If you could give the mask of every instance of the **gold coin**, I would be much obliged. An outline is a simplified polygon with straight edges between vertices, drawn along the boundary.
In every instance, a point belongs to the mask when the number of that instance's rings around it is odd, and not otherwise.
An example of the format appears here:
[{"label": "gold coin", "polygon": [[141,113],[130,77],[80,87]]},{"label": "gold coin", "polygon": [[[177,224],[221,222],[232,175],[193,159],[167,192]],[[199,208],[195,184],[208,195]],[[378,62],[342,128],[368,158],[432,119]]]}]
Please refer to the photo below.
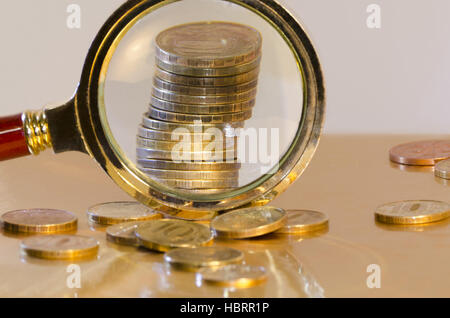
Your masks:
[{"label": "gold coin", "polygon": [[177,131],[184,132],[189,132],[198,133],[207,132],[208,129],[211,128],[219,129],[225,132],[226,135],[234,135],[236,128],[244,128],[244,121],[237,122],[215,123],[205,123],[200,120],[198,124],[196,123],[173,123],[164,121],[158,119],[150,118],[148,113],[146,113],[143,118],[143,126],[152,129],[165,131],[169,131],[171,132],[176,129],[184,129]]},{"label": "gold coin", "polygon": [[240,163],[236,162],[206,162],[201,161],[197,162],[179,162],[162,160],[150,159],[138,159],[137,161],[138,165],[142,168],[148,168],[168,170],[174,170],[197,171],[204,171],[231,170],[240,169]]},{"label": "gold coin", "polygon": [[262,41],[261,34],[255,29],[249,26],[235,23],[214,21],[210,22],[199,22],[180,25],[167,29],[158,34],[156,38],[156,54],[157,58],[166,62],[193,68],[217,68],[230,67],[249,62],[260,56],[261,52]]},{"label": "gold coin", "polygon": [[217,77],[230,76],[239,74],[246,73],[260,66],[261,57],[259,57],[252,61],[245,64],[242,64],[231,67],[213,68],[195,68],[169,63],[156,58],[156,65],[160,68],[169,72],[181,75],[191,76],[206,77]]},{"label": "gold coin", "polygon": [[74,235],[48,235],[44,236],[33,236],[22,241],[21,246],[22,251],[29,256],[46,259],[70,259],[92,257],[98,254],[99,242],[93,238],[89,237]]},{"label": "gold coin", "polygon": [[252,266],[240,264],[234,264],[216,268],[203,268],[197,273],[200,279],[207,283],[219,286],[228,287],[245,288],[254,286],[265,282],[267,278],[266,270],[262,267]]},{"label": "gold coin", "polygon": [[96,205],[89,208],[87,212],[89,220],[95,223],[105,225],[117,224],[132,221],[142,221],[162,218],[162,215],[153,209],[145,206],[138,202],[130,201],[120,201],[118,202],[109,202]]},{"label": "gold coin", "polygon": [[208,87],[200,87],[185,85],[176,84],[169,82],[163,80],[157,77],[154,77],[153,82],[153,86],[159,90],[172,92],[176,94],[192,96],[228,96],[237,94],[241,94],[253,90],[257,87],[257,79],[252,81],[240,84],[230,86]]},{"label": "gold coin", "polygon": [[200,105],[220,105],[227,104],[238,103],[254,99],[256,95],[257,91],[256,87],[246,91],[239,93],[227,95],[184,95],[177,92],[170,91],[161,89],[157,87],[153,87],[152,91],[152,95],[157,98],[175,103],[189,104]]},{"label": "gold coin", "polygon": [[237,178],[233,178],[218,180],[200,180],[202,179],[195,180],[177,179],[161,178],[152,176],[153,179],[166,185],[172,187],[180,188],[185,189],[191,189],[195,188],[198,189],[208,189],[213,188],[217,189],[224,188],[233,188],[239,186],[239,181]]},{"label": "gold coin", "polygon": [[449,159],[438,162],[437,164],[436,164],[434,169],[435,173],[436,176],[443,179],[450,179],[450,159]]},{"label": "gold coin", "polygon": [[267,206],[263,206],[261,207],[257,207],[245,208],[227,212],[214,218],[211,223],[211,227],[217,236],[229,238],[247,238],[259,236],[273,232],[283,227],[286,223],[287,219],[284,209]]},{"label": "gold coin", "polygon": [[252,110],[248,110],[240,112],[223,114],[200,115],[196,114],[186,114],[169,112],[155,108],[151,107],[150,106],[148,114],[153,119],[171,122],[182,123],[193,123],[197,121],[204,123],[216,124],[234,122],[241,122],[250,119],[252,114]]},{"label": "gold coin", "polygon": [[140,245],[149,249],[164,252],[174,248],[183,247],[187,247],[191,248],[195,247],[204,246],[212,243],[213,237],[209,227],[204,225],[182,220],[170,219],[162,219],[160,220],[148,221],[138,227],[135,232]]},{"label": "gold coin", "polygon": [[328,227],[328,217],[324,213],[315,211],[305,210],[286,210],[287,222],[283,227],[276,231],[277,234],[294,234],[310,232],[322,230]]},{"label": "gold coin", "polygon": [[137,150],[137,159],[149,159],[172,160],[177,160],[177,157],[186,158],[190,161],[203,161],[207,162],[218,161],[225,161],[229,162],[237,159],[237,153],[234,149],[216,150],[204,150],[199,152],[175,151],[161,150],[157,150],[138,147]]},{"label": "gold coin", "polygon": [[423,200],[411,200],[407,201],[401,201],[384,204],[376,209],[375,214],[376,220],[383,223],[398,224],[418,224],[434,222],[450,217],[450,204],[441,201]]},{"label": "gold coin", "polygon": [[167,207],[163,207],[160,211],[165,217],[183,220],[190,221],[210,221],[217,215],[217,211],[188,211],[175,209]]},{"label": "gold coin", "polygon": [[2,215],[3,226],[6,231],[18,233],[52,233],[74,231],[77,227],[77,219],[75,215],[66,211],[50,209],[28,209],[24,210],[19,210],[7,212]]},{"label": "gold coin", "polygon": [[213,141],[202,141],[201,139],[199,144],[194,140],[186,142],[182,140],[178,141],[165,141],[149,139],[144,138],[137,136],[137,146],[151,149],[169,151],[183,151],[186,149],[190,150],[193,152],[202,152],[204,148],[208,149],[214,146],[218,151],[233,150],[237,151],[237,140],[235,138]]},{"label": "gold coin", "polygon": [[108,241],[118,244],[134,246],[138,246],[137,237],[136,239],[135,231],[139,225],[143,223],[143,221],[135,221],[133,222],[126,222],[109,226],[106,230],[106,236]]},{"label": "gold coin", "polygon": [[235,179],[239,177],[239,170],[231,170],[227,171],[222,170],[218,171],[193,171],[173,170],[169,170],[144,168],[140,170],[147,174],[156,178],[169,179],[197,180],[201,179],[214,180]]},{"label": "gold coin", "polygon": [[[215,140],[215,137],[213,133],[207,131],[205,132],[195,133],[179,131],[175,130],[171,132],[163,131],[156,130],[140,126],[138,129],[138,136],[148,139],[167,141],[178,141],[184,138],[191,140],[192,142],[196,142],[198,140],[210,142]],[[236,134],[231,135],[227,135],[221,136],[224,142],[235,142]]]},{"label": "gold coin", "polygon": [[233,248],[217,246],[213,246],[209,247],[185,248],[179,248],[171,250],[165,253],[164,258],[165,261],[173,266],[187,270],[197,270],[203,267],[218,267],[242,262],[243,258],[243,253],[240,251]]},{"label": "gold coin", "polygon": [[176,103],[165,100],[160,99],[154,96],[151,96],[151,106],[158,109],[170,112],[189,114],[208,115],[214,115],[219,114],[241,112],[251,110],[254,106],[256,102],[255,98],[254,98],[236,103],[226,104],[207,104],[201,105],[188,104]]},{"label": "gold coin", "polygon": [[259,70],[259,66],[258,68],[253,69],[248,72],[236,75],[219,77],[199,77],[187,76],[171,73],[157,67],[155,71],[155,76],[165,81],[177,84],[188,86],[212,87],[225,86],[230,86],[237,85],[253,81],[258,78]]}]

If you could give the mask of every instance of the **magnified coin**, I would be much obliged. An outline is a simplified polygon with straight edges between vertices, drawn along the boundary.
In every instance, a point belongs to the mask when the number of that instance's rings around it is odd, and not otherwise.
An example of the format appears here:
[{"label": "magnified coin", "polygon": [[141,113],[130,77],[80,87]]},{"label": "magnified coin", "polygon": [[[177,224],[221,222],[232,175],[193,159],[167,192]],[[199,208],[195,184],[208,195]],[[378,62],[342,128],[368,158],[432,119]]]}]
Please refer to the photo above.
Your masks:
[{"label": "magnified coin", "polygon": [[147,159],[138,159],[137,162],[141,167],[146,168],[158,169],[171,170],[207,171],[226,170],[232,170],[240,168],[240,163],[236,162],[178,162],[161,160]]},{"label": "magnified coin", "polygon": [[[200,133],[196,133],[173,131],[172,132],[156,130],[143,127],[139,127],[138,132],[138,136],[149,139],[165,141],[172,141],[183,140],[182,137],[190,138],[191,141],[202,140],[208,141],[210,142],[215,140],[215,136],[211,133],[205,132]],[[226,136],[220,136],[224,142],[234,142],[237,135],[228,135],[230,136],[224,135]]]},{"label": "magnified coin", "polygon": [[211,223],[211,227],[218,237],[234,238],[247,238],[259,236],[273,232],[283,227],[286,223],[287,219],[284,209],[267,206],[263,206],[261,207],[255,207],[240,209],[225,213],[214,218]]},{"label": "magnified coin", "polygon": [[178,103],[160,99],[152,95],[150,104],[152,107],[170,112],[190,114],[199,114],[208,115],[228,113],[241,112],[246,111],[252,109],[255,105],[256,101],[254,98],[247,100],[235,103],[225,104],[197,104],[199,105]]},{"label": "magnified coin", "polygon": [[210,284],[227,287],[245,288],[254,286],[263,283],[267,280],[267,275],[264,267],[260,267],[238,264],[234,264],[216,268],[203,268],[198,273],[199,277],[205,282]]},{"label": "magnified coin", "polygon": [[240,175],[238,170],[224,171],[191,171],[173,170],[151,169],[140,169],[144,172],[156,178],[169,179],[197,180],[207,179],[210,180],[225,180],[231,178],[236,178]]},{"label": "magnified coin", "polygon": [[276,233],[281,234],[295,234],[311,232],[318,231],[328,227],[328,219],[327,215],[321,212],[316,211],[304,210],[286,210],[287,222],[283,227],[276,231]]},{"label": "magnified coin", "polygon": [[375,214],[376,220],[383,223],[398,224],[419,224],[433,222],[445,219],[450,217],[450,204],[445,202],[428,200],[408,200],[406,201],[401,201],[384,204],[376,209]]},{"label": "magnified coin", "polygon": [[10,232],[31,233],[50,233],[65,232],[75,230],[77,227],[77,219],[75,215],[67,211],[50,209],[27,209],[23,210],[19,210],[7,212],[2,215],[2,219],[5,230]]},{"label": "magnified coin", "polygon": [[142,221],[162,218],[162,215],[156,211],[138,202],[130,201],[122,201],[120,202],[111,202],[99,204],[91,207],[87,210],[88,217],[90,221],[98,224],[107,225],[116,224],[131,221]]},{"label": "magnified coin", "polygon": [[45,236],[33,236],[24,240],[21,244],[22,251],[26,253],[29,256],[46,259],[66,259],[83,258],[95,256],[98,252],[99,242],[93,238],[89,237],[74,235],[49,235]]},{"label": "magnified coin", "polygon": [[449,159],[438,162],[435,166],[435,174],[436,176],[444,179],[449,179],[450,181],[450,161]]},{"label": "magnified coin", "polygon": [[218,267],[241,262],[243,259],[243,254],[241,251],[227,247],[214,246],[210,247],[184,248],[179,248],[168,251],[164,256],[165,261],[174,266],[186,270],[197,270],[203,267]]},{"label": "magnified coin", "polygon": [[207,189],[214,188],[218,189],[225,188],[231,188],[238,187],[239,183],[237,179],[226,179],[218,180],[220,179],[210,180],[201,180],[203,179],[195,180],[171,179],[166,178],[166,179],[151,176],[156,180],[169,186],[174,187],[185,189],[194,189],[192,188],[201,189]]},{"label": "magnified coin", "polygon": [[438,161],[450,158],[450,140],[429,140],[425,141],[420,141],[403,144],[393,147],[390,151],[390,160],[401,164],[414,165],[435,165]]},{"label": "magnified coin", "polygon": [[176,113],[169,112],[150,107],[148,114],[152,118],[158,120],[173,122],[188,123],[192,123],[192,125],[195,121],[199,121],[202,123],[206,123],[217,124],[235,122],[241,122],[250,119],[252,114],[252,110],[248,110],[240,112],[223,114],[207,115],[188,114]]},{"label": "magnified coin", "polygon": [[153,84],[158,90],[165,91],[169,91],[178,94],[182,95],[197,96],[227,96],[247,92],[256,88],[257,84],[257,80],[256,79],[252,81],[240,84],[228,86],[210,87],[200,87],[185,85],[176,84],[169,82],[163,80],[155,76],[153,80]]},{"label": "magnified coin", "polygon": [[260,54],[262,41],[261,34],[253,28],[244,25],[227,22],[218,22],[200,22],[181,25],[170,28],[158,34],[156,41],[156,55],[158,59],[170,63],[193,68],[218,68],[231,67],[247,63],[256,59]]},{"label": "magnified coin", "polygon": [[[219,161],[234,162],[237,157],[237,153],[234,149],[214,150],[206,150],[197,152],[181,151],[183,150],[178,151],[158,150],[150,149],[143,147],[138,147],[136,150],[137,159],[157,159],[167,161],[174,160],[174,154],[183,158],[188,158],[190,162],[200,161],[208,162]],[[142,169],[140,170],[144,171],[147,169]]]},{"label": "magnified coin", "polygon": [[231,86],[249,82],[254,80],[258,77],[259,71],[259,67],[258,67],[245,73],[235,75],[220,77],[198,77],[188,76],[177,74],[171,73],[157,67],[155,71],[155,76],[165,81],[177,84],[188,86],[214,87],[225,86]]},{"label": "magnified coin", "polygon": [[139,246],[135,233],[135,231],[139,225],[143,223],[143,221],[136,221],[134,222],[127,222],[113,225],[109,226],[106,230],[106,236],[108,241],[118,244],[134,246]]},{"label": "magnified coin", "polygon": [[212,243],[213,237],[209,227],[204,225],[182,220],[170,219],[162,219],[160,220],[148,221],[138,227],[135,232],[140,245],[149,249],[164,252],[173,248],[184,247],[190,248],[208,245],[208,244]]},{"label": "magnified coin", "polygon": [[237,143],[233,139],[227,143],[226,139],[222,141],[204,141],[200,140],[200,143],[196,143],[196,141],[189,142],[179,141],[167,141],[155,140],[143,138],[138,136],[137,139],[137,145],[140,147],[147,147],[150,149],[155,149],[168,151],[175,150],[179,147],[183,147],[182,149],[186,148],[195,152],[198,147],[201,151],[205,147],[207,147],[211,142],[215,146],[220,150],[225,149],[230,150],[230,149],[234,150],[237,149]]},{"label": "magnified coin", "polygon": [[149,128],[157,130],[169,131],[171,132],[176,129],[180,128],[185,129],[189,132],[206,132],[210,128],[220,129],[220,130],[224,131],[227,136],[227,132],[235,136],[235,129],[244,127],[244,122],[237,122],[217,123],[213,124],[200,122],[200,124],[184,123],[175,123],[167,122],[156,119],[150,118],[146,112],[143,117],[143,126]]},{"label": "magnified coin", "polygon": [[[189,221],[203,221],[208,222],[212,220],[217,214],[217,212],[215,211],[191,211],[179,210],[166,207],[163,207],[165,208],[159,212],[163,214],[163,215],[169,218],[173,218],[178,219]],[[219,190],[223,191],[223,189]]]}]

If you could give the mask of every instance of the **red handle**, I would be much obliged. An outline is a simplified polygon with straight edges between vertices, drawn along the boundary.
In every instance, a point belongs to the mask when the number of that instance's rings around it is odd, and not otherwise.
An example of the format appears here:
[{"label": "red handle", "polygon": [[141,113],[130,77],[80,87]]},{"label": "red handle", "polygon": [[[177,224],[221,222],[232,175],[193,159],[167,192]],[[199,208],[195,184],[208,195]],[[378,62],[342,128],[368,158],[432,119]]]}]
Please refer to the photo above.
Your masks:
[{"label": "red handle", "polygon": [[25,134],[24,127],[23,118],[22,114],[17,114],[10,116],[4,117],[0,117],[0,161],[5,160],[11,159],[31,154],[28,146],[27,141]]}]

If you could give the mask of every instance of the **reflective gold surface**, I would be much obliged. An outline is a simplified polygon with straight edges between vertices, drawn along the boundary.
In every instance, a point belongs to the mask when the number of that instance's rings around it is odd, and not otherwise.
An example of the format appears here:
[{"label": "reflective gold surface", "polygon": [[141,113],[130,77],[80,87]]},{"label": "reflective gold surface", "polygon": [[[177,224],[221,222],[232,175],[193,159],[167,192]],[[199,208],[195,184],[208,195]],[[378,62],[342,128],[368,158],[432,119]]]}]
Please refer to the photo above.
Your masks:
[{"label": "reflective gold surface", "polygon": [[[389,163],[388,150],[399,143],[430,138],[449,138],[449,136],[324,136],[316,156],[299,180],[271,204],[288,209],[310,209],[326,212],[330,219],[329,232],[311,237],[270,235],[259,238],[235,241],[215,241],[218,245],[234,247],[243,251],[246,264],[266,267],[269,280],[264,284],[247,289],[237,290],[198,284],[193,273],[175,270],[164,263],[163,254],[107,243],[104,228],[89,228],[85,211],[91,205],[103,202],[130,199],[103,172],[89,157],[74,152],[55,156],[47,153],[35,158],[24,158],[0,164],[0,212],[29,207],[45,207],[73,211],[79,217],[79,228],[77,234],[95,237],[100,241],[99,259],[72,262],[39,260],[20,255],[20,237],[0,235],[0,296],[47,297],[121,297],[302,297],[315,296],[336,297],[450,296],[449,263],[450,223],[445,221],[427,226],[401,227],[378,224],[374,221],[374,209],[381,204],[398,200],[419,199],[450,201],[449,187],[436,181],[432,171],[403,171]],[[379,264],[381,269],[381,288],[369,289],[366,283],[368,276],[367,267],[371,264]],[[66,267],[73,262],[81,266],[81,288],[68,288],[66,282],[70,274]]]}]

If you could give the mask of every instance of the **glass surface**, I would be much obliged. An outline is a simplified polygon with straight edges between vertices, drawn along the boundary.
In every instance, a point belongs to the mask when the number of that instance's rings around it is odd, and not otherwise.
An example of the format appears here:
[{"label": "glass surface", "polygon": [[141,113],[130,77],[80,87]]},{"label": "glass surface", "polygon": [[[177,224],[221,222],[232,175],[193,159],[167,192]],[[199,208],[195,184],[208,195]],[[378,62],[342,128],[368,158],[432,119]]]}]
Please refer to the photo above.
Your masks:
[{"label": "glass surface", "polygon": [[[159,149],[150,138],[143,138],[147,146],[138,145],[137,138],[150,104],[152,94],[153,80],[157,66],[155,60],[155,39],[160,32],[174,26],[187,23],[205,21],[217,21],[232,22],[250,26],[260,32],[262,39],[261,59],[255,101],[250,118],[243,121],[243,127],[233,129],[228,121],[229,128],[219,130],[224,133],[223,138],[235,144],[225,146],[231,148],[230,152],[241,164],[222,167],[219,173],[213,163],[199,172],[190,172],[192,164],[198,157],[186,157],[178,151],[183,145],[179,144],[176,153],[171,148],[171,159],[163,159],[165,163],[177,160],[188,165],[164,168],[159,167],[145,172],[153,180],[160,178],[169,179],[160,182],[168,182],[171,187],[205,192],[212,191],[220,192],[247,185],[268,173],[276,171],[278,163],[293,141],[302,119],[303,95],[303,80],[294,55],[285,41],[274,27],[255,13],[239,5],[223,1],[197,0],[186,0],[164,6],[144,16],[124,35],[111,58],[104,83],[104,100],[106,117],[114,138],[121,151],[135,165],[130,169],[140,169],[137,161],[142,155],[136,156],[137,148],[145,148],[151,152]],[[205,137],[201,143],[202,163],[209,161],[235,162],[231,157],[223,157],[217,152],[205,152],[205,146],[210,145],[209,149],[217,149],[215,142],[217,135],[211,137],[207,127],[199,125],[200,133],[188,134],[196,144],[198,135]],[[173,142],[181,141],[180,130],[174,136],[172,127],[164,132],[170,132]],[[192,145],[197,153],[199,149],[196,145]]]}]

